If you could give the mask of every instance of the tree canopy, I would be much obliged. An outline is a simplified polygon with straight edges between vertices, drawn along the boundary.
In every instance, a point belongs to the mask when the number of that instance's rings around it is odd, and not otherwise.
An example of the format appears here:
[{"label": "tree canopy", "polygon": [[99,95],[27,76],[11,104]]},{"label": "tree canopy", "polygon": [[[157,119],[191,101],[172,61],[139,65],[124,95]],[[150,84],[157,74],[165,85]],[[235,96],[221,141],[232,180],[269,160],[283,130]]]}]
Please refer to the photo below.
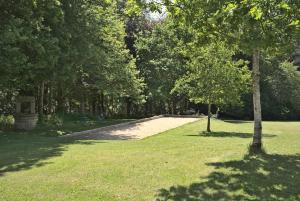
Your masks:
[{"label": "tree canopy", "polygon": [[[73,113],[89,114],[112,117],[129,116],[141,117],[167,113],[174,114],[184,114],[192,109],[197,113],[207,113],[207,106],[211,103],[211,113],[216,112],[216,108],[220,107],[222,116],[249,119],[256,119],[256,133],[260,134],[261,117],[265,119],[299,119],[299,72],[291,63],[294,58],[299,64],[298,53],[292,54],[299,41],[299,0],[272,0],[268,1],[248,0],[238,1],[224,0],[194,1],[180,0],[172,1],[110,0],[106,1],[86,0],[81,1],[67,0],[0,1],[0,64],[0,113],[13,114],[16,95],[33,95],[38,103],[37,108],[40,114]],[[250,83],[245,64],[253,72],[252,92],[242,90]],[[165,12],[162,18],[156,18],[152,11]],[[209,93],[212,98],[206,99]],[[255,98],[251,100],[251,92]]]},{"label": "tree canopy", "polygon": [[284,50],[287,51],[286,47],[294,47],[299,39],[300,18],[299,1],[281,0],[264,1],[254,0],[233,1],[229,0],[220,1],[216,0],[202,1],[192,1],[180,0],[173,2],[168,0],[164,2],[174,19],[180,24],[191,27],[196,30],[198,36],[203,42],[212,41],[216,39],[225,41],[229,44],[233,43],[237,45],[243,53],[252,54],[252,75],[254,126],[253,142],[252,145],[254,149],[260,149],[262,145],[262,119],[261,104],[260,81],[260,65],[261,51],[266,51],[270,54],[276,55]]},{"label": "tree canopy", "polygon": [[234,51],[227,49],[223,43],[215,43],[202,47],[192,46],[190,52],[190,60],[188,64],[188,69],[185,75],[178,79],[175,86],[174,91],[178,91],[181,93],[186,93],[190,99],[192,101],[196,103],[203,103],[208,105],[208,127],[207,131],[210,132],[210,127],[211,105],[222,106],[239,104],[241,94],[246,92],[249,86],[250,74],[245,62],[242,60],[233,61]]}]

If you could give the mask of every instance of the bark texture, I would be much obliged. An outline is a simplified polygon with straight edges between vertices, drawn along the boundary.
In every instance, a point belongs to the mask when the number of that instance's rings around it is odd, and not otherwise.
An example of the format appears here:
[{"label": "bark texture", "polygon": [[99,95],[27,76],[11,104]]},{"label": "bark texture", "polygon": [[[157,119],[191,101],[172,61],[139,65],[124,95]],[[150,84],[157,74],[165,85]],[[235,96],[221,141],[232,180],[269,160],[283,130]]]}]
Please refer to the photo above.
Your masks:
[{"label": "bark texture", "polygon": [[39,115],[41,116],[43,115],[44,103],[44,98],[45,84],[43,80],[41,83],[40,89],[40,93],[39,106]]},{"label": "bark texture", "polygon": [[210,123],[211,119],[211,104],[208,104],[208,115],[207,128],[207,132],[211,132],[210,124],[212,123]]},{"label": "bark texture", "polygon": [[261,148],[262,144],[262,118],[261,107],[260,88],[260,71],[259,60],[260,54],[259,50],[254,50],[253,55],[253,71],[252,69],[253,77],[253,99],[254,119],[254,131],[253,138],[252,147],[259,149]]}]

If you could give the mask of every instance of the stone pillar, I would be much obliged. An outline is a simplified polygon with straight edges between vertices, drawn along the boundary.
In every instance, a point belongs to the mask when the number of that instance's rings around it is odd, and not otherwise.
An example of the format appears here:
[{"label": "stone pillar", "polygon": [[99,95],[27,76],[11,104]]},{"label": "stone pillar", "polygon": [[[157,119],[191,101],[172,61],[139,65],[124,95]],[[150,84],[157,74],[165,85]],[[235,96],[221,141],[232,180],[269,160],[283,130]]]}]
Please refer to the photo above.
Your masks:
[{"label": "stone pillar", "polygon": [[16,113],[21,113],[21,102],[17,102],[16,105]]},{"label": "stone pillar", "polygon": [[35,101],[33,101],[35,100],[31,101],[30,108],[30,112],[31,114],[35,114]]}]

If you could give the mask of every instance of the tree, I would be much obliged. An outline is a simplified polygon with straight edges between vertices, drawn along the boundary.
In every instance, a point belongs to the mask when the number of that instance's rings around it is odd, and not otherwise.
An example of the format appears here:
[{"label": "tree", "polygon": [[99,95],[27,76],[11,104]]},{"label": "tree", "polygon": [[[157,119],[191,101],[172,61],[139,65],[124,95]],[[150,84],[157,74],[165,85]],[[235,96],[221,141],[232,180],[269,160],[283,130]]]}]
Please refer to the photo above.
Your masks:
[{"label": "tree", "polygon": [[[56,0],[34,1],[0,2],[1,17],[0,22],[1,28],[0,37],[0,78],[1,94],[9,90],[35,96],[39,104],[39,113],[42,114],[46,111],[64,112],[68,111],[76,111],[79,105],[84,106],[87,101],[91,111],[96,99],[103,95],[112,96],[119,98],[128,97],[140,102],[143,84],[135,65],[135,61],[126,48],[124,40],[125,34],[124,21],[117,11],[117,1],[107,1],[101,2],[94,0],[75,1],[71,0]],[[45,110],[45,106],[52,108]],[[18,93],[9,93],[14,95]]]},{"label": "tree", "polygon": [[264,113],[265,118],[270,119],[279,119],[283,120],[292,119],[299,120],[300,108],[300,73],[295,66],[291,63],[286,61],[280,62],[281,59],[275,58],[264,58],[262,65],[264,67],[262,70],[262,83],[261,83],[263,91],[262,96],[262,106]]},{"label": "tree", "polygon": [[204,103],[208,105],[208,111],[207,132],[211,132],[210,124],[211,112],[211,106],[214,105],[221,106],[231,104],[238,104],[240,101],[240,95],[247,90],[247,83],[250,78],[250,74],[244,61],[240,60],[236,61],[232,60],[234,52],[226,47],[223,43],[217,43],[202,47],[193,46],[189,52],[190,54],[190,60],[187,73],[177,81],[174,90],[182,93],[186,93],[190,99],[192,101],[196,103]]},{"label": "tree", "polygon": [[[299,105],[300,101],[298,94],[300,94],[299,89],[300,82],[299,77],[299,71],[297,71],[297,67],[290,63],[291,57],[288,53],[282,54],[278,56],[270,56],[264,52],[262,52],[262,57],[260,65],[261,67],[261,93],[262,111],[262,115],[263,119],[268,120],[298,120],[300,117]],[[243,107],[237,106],[230,106],[222,109],[222,114],[232,117],[236,118],[249,120],[253,114],[251,106],[252,102],[251,100],[252,94],[250,92],[242,96]],[[242,54],[240,58],[243,58]]]},{"label": "tree", "polygon": [[299,37],[300,14],[299,10],[300,6],[300,2],[296,0],[272,0],[268,1],[254,0],[247,0],[239,1],[225,0],[221,1],[217,0],[212,0],[204,1],[198,0],[194,1],[178,0],[174,2],[167,0],[164,2],[172,16],[180,23],[190,26],[197,30],[200,38],[204,41],[211,41],[210,39],[217,37],[229,43],[237,43],[241,51],[248,54],[252,54],[252,76],[254,123],[254,130],[252,146],[254,148],[260,150],[262,145],[262,121],[260,95],[260,63],[261,51],[267,51],[273,54],[278,54],[283,49],[287,50],[286,47],[294,45]]},{"label": "tree", "polygon": [[171,20],[165,20],[167,21],[157,23],[153,30],[140,34],[136,43],[137,55],[137,65],[147,85],[145,90],[145,94],[147,98],[148,104],[152,106],[157,105],[157,113],[163,113],[165,110],[165,105],[168,105],[169,111],[171,113],[175,113],[176,101],[174,96],[170,94],[171,91],[175,84],[175,82],[186,70],[185,68],[187,60],[182,51],[182,40],[188,38],[187,34],[178,28],[175,28]]}]

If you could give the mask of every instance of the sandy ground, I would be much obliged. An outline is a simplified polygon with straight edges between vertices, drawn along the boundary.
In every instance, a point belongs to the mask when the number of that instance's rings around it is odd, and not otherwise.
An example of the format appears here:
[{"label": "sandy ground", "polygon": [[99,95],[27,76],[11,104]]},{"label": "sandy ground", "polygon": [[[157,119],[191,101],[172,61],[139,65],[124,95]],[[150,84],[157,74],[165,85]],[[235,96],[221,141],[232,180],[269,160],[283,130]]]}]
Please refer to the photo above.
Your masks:
[{"label": "sandy ground", "polygon": [[118,140],[137,139],[141,139],[153,135],[175,128],[185,124],[199,120],[199,118],[191,118],[169,117],[162,117],[160,118],[154,119],[143,122],[137,123],[133,123],[126,125],[122,125],[112,128],[102,128],[96,130],[98,131],[93,131],[89,133],[77,134],[73,136],[69,136],[69,137],[77,139],[100,140]]}]

